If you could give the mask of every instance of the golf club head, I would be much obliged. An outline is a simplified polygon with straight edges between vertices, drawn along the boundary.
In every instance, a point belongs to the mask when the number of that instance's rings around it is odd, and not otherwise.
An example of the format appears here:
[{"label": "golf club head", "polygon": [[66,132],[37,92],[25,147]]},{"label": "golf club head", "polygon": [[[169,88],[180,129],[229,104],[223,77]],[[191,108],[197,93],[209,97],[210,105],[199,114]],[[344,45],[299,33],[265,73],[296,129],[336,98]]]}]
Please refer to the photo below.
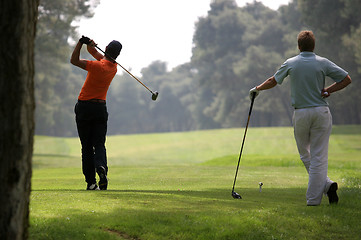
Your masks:
[{"label": "golf club head", "polygon": [[232,192],[232,197],[235,199],[242,199],[242,197],[237,193],[233,191]]},{"label": "golf club head", "polygon": [[154,92],[152,92],[152,99],[154,102],[157,98],[159,93],[156,91]]}]

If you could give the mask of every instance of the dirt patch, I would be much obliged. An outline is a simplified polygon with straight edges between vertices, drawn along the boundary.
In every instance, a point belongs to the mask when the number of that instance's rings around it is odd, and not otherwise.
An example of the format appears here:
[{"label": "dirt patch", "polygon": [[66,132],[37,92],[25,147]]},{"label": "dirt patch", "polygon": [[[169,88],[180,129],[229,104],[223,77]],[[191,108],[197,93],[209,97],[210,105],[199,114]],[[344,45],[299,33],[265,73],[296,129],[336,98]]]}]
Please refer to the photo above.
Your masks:
[{"label": "dirt patch", "polygon": [[118,230],[110,229],[106,229],[104,230],[110,233],[118,236],[122,239],[131,240],[141,240],[141,239],[135,236],[132,236],[124,232]]}]

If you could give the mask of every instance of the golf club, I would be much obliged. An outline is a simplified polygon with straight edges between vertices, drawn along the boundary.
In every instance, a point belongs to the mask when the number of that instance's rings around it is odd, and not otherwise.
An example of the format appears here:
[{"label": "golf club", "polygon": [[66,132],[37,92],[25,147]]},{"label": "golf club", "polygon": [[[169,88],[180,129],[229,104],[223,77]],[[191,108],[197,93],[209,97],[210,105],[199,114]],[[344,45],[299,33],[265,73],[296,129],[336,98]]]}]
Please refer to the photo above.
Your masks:
[{"label": "golf club", "polygon": [[[114,61],[116,63],[125,71],[136,80],[152,94],[152,99],[154,102],[157,98],[159,93],[156,91],[152,92],[154,91],[151,90],[143,83],[136,77],[121,65],[112,58],[111,57],[107,55],[107,57]],[[99,50],[105,55],[105,52],[96,45],[94,46]]]},{"label": "golf club", "polygon": [[254,92],[253,91],[251,102],[250,108],[248,116],[248,118],[244,134],[242,143],[240,152],[237,166],[234,181],[232,191],[232,197],[236,199],[241,199],[243,198],[239,194],[234,191],[237,175],[241,158],[244,145],[245,140],[248,127],[252,110],[255,97],[256,97],[256,93]]}]

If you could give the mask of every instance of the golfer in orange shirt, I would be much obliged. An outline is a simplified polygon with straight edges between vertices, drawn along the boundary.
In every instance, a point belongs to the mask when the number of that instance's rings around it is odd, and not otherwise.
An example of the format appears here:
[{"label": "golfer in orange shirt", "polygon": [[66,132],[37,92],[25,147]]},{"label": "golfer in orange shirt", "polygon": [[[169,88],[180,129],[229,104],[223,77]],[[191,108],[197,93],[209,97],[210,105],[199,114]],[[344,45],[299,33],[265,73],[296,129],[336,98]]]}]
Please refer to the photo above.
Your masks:
[{"label": "golfer in orange shirt", "polygon": [[[108,89],[117,71],[117,65],[114,60],[117,58],[123,46],[119,42],[114,40],[107,45],[104,56],[95,49],[96,44],[87,37],[82,36],[78,42],[73,51],[70,62],[74,65],[87,71],[88,73],[85,81],[79,95],[78,100],[75,106],[76,121],[78,133],[82,147],[82,169],[87,185],[87,190],[106,190],[108,183],[107,175],[108,171],[106,151],[105,145],[107,128],[108,114],[106,104],[106,98]],[[80,51],[83,44],[87,44],[87,50],[97,61],[92,61],[80,59]],[[99,176],[99,187],[96,182],[96,172]]]}]

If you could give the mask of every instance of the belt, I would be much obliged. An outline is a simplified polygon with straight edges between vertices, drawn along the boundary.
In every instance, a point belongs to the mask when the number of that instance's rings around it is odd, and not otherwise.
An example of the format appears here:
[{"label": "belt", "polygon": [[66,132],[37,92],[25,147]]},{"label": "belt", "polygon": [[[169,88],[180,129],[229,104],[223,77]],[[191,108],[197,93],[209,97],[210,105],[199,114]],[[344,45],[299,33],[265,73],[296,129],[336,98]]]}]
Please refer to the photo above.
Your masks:
[{"label": "belt", "polygon": [[99,99],[95,99],[83,100],[79,100],[78,98],[78,102],[85,103],[100,103],[104,104],[107,102],[105,100]]}]

